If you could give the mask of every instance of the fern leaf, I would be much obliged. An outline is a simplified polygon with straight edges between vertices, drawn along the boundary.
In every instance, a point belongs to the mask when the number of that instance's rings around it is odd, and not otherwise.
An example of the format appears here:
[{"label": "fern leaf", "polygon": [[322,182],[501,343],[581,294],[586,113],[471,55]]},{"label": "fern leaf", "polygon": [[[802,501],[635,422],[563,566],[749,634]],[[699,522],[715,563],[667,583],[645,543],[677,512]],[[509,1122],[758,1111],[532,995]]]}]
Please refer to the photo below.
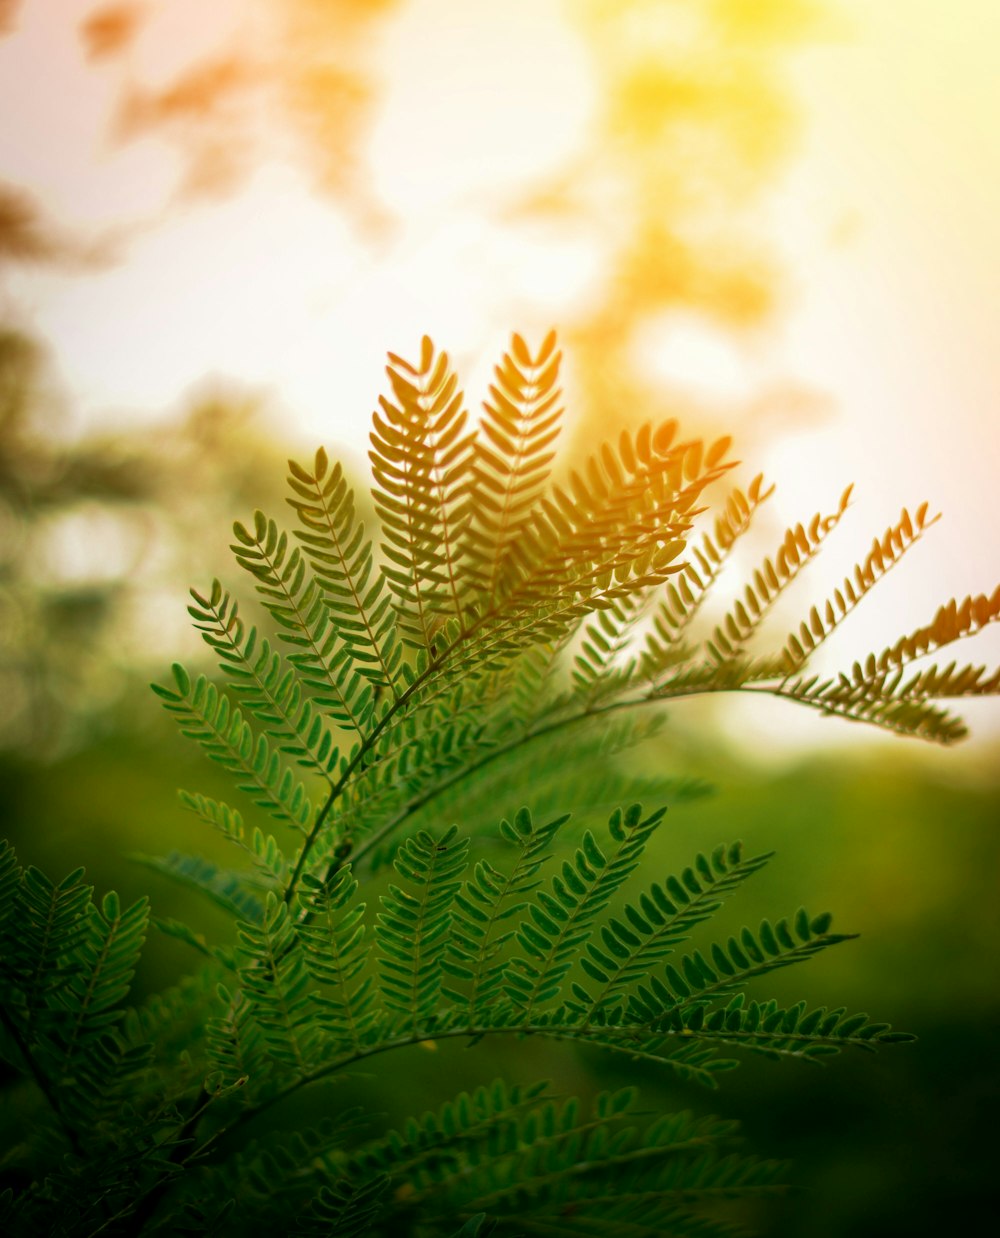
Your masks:
[{"label": "fern leaf", "polygon": [[[303,682],[293,670],[286,669],[279,655],[272,651],[267,639],[259,641],[256,628],[246,630],[238,612],[238,604],[216,579],[208,598],[191,589],[194,604],[187,609],[207,644],[220,655],[222,668],[246,709],[265,724],[265,733],[280,743],[282,751],[295,756],[301,766],[312,770],[329,782],[330,771],[335,770],[339,762],[339,753],[330,730],[303,691]],[[322,703],[331,709],[331,715],[339,726],[354,727],[356,722],[338,682],[311,684],[323,694]]]},{"label": "fern leaf", "polygon": [[224,985],[219,985],[216,991],[225,1013],[208,1021],[206,1027],[206,1044],[209,1062],[225,1086],[234,1086],[242,1081],[254,1078],[265,1071],[269,1051],[266,1038],[256,1018],[254,1009],[247,997],[240,991],[232,992]]},{"label": "fern leaf", "polygon": [[56,885],[33,865],[24,871],[14,897],[10,925],[17,931],[6,938],[2,974],[8,993],[3,1004],[14,1012],[28,1039],[33,1038],[37,1023],[47,1024],[48,1009],[73,978],[62,964],[88,933],[87,915],[92,889],[83,884],[84,869],[76,869]]},{"label": "fern leaf", "polygon": [[279,1064],[305,1072],[314,1053],[317,1041],[316,1006],[310,987],[310,976],[294,933],[291,917],[287,905],[272,893],[267,898],[262,923],[240,922],[237,927],[241,956],[239,974],[242,987],[269,1054]]},{"label": "fern leaf", "polygon": [[326,607],[361,676],[376,688],[396,694],[403,649],[394,632],[395,615],[385,577],[375,569],[372,541],[365,537],[364,525],[357,520],[354,498],[338,462],[331,470],[325,450],[318,449],[311,471],[295,461],[289,461],[289,483],[294,495],[288,501],[297,513],[301,528],[295,533],[303,545],[324,596]]},{"label": "fern leaf", "polygon": [[383,1208],[383,1199],[388,1183],[386,1178],[378,1178],[359,1187],[345,1181],[338,1182],[332,1187],[322,1185],[300,1232],[321,1235],[335,1234],[339,1238],[359,1238],[376,1232],[375,1227]]},{"label": "fern leaf", "polygon": [[628,684],[635,665],[634,659],[623,665],[621,660],[637,620],[641,617],[648,598],[641,593],[635,593],[624,598],[611,600],[607,607],[597,612],[596,621],[586,626],[584,639],[574,661],[573,679],[579,694],[590,702],[594,702],[603,696],[619,691]]},{"label": "fern leaf", "polygon": [[875,683],[879,678],[962,638],[974,635],[988,625],[1000,619],[1000,585],[989,598],[985,595],[968,596],[960,603],[953,599],[939,609],[931,622],[916,629],[908,636],[900,638],[895,644],[886,648],[878,655],[870,654],[864,664],[855,663],[850,680],[845,676],[842,681],[855,689]]},{"label": "fern leaf", "polygon": [[555,334],[551,332],[533,357],[521,337],[517,336],[495,371],[496,382],[490,389],[491,400],[484,404],[484,416],[474,449],[474,478],[471,497],[472,524],[467,528],[464,549],[469,574],[487,607],[502,590],[518,536],[525,530],[546,480],[554,453],[551,448],[558,436],[562,412],[557,378],[562,354],[556,350]]},{"label": "fern leaf", "polygon": [[954,661],[940,669],[934,665],[919,672],[899,688],[898,695],[905,700],[936,700],[968,696],[995,695],[1000,691],[1000,668],[987,675],[985,666],[964,665],[960,669]]},{"label": "fern leaf", "polygon": [[852,935],[834,934],[829,931],[830,917],[827,913],[812,919],[801,909],[792,920],[762,921],[756,934],[744,926],[738,937],[731,936],[725,946],[714,943],[709,951],[711,963],[700,950],[684,956],[676,967],[668,963],[664,971],[665,982],[654,976],[630,995],[626,1014],[628,1021],[649,1024],[653,1030],[669,1030],[678,1026],[679,1018],[683,1027],[691,1028],[693,1024],[684,1021],[684,1012],[704,1007],[712,1001],[741,991],[749,981],[774,970],[802,962],[823,950],[850,939]]},{"label": "fern leaf", "polygon": [[941,516],[927,517],[927,503],[922,503],[912,518],[904,507],[899,523],[888,528],[880,539],[876,537],[866,558],[854,567],[853,576],[844,578],[842,588],[837,588],[821,607],[812,607],[807,621],[802,621],[797,632],[790,633],[783,650],[789,676],[801,669],[817,647],[826,640],[886,573],[900,561],[904,555]]},{"label": "fern leaf", "polygon": [[736,542],[748,531],[757,508],[773,493],[773,485],[762,491],[763,475],[757,474],[745,492],[737,486],[732,489],[714,523],[714,536],[705,532],[699,545],[691,548],[692,559],[666,588],[664,597],[652,616],[653,631],[648,634],[641,669],[645,677],[654,681],[660,672],[688,659],[694,652],[683,639],[717,579]]},{"label": "fern leaf", "polygon": [[961,719],[923,699],[896,695],[902,680],[902,671],[862,674],[860,681],[852,682],[842,675],[839,681],[821,681],[815,676],[781,684],[775,693],[820,710],[825,714],[874,725],[897,735],[918,738],[947,745],[954,743],[968,735],[967,728]]},{"label": "fern leaf", "polygon": [[302,552],[296,547],[289,551],[287,535],[257,510],[252,531],[237,521],[234,525],[235,542],[231,547],[239,565],[255,578],[264,606],[280,626],[279,638],[299,651],[291,655],[289,660],[303,672],[303,682],[314,694],[317,703],[329,709],[332,714],[361,735],[369,724],[374,705],[372,690],[361,673],[363,660],[346,640],[349,631],[344,623],[335,624],[317,578],[308,573]]},{"label": "fern leaf", "polygon": [[300,898],[301,915],[296,931],[303,948],[305,965],[315,980],[330,988],[316,999],[321,1005],[320,1017],[324,1027],[338,1043],[359,1049],[376,1016],[372,975],[363,975],[369,955],[364,921],[365,904],[356,900],[358,885],[349,867],[342,868],[328,883],[306,876],[303,880],[305,892]]},{"label": "fern leaf", "polygon": [[142,898],[125,910],[114,892],[105,895],[100,908],[88,905],[84,931],[68,956],[69,982],[58,994],[59,1005],[63,1008],[56,1032],[50,1033],[50,1051],[47,1057],[59,1080],[81,1073],[80,1057],[96,1051],[103,1057],[101,1039],[110,1028],[124,1017],[122,1003],[128,993],[144,940],[148,919],[148,899]]},{"label": "fern leaf", "polygon": [[457,829],[453,826],[437,841],[424,830],[407,840],[397,853],[394,866],[401,877],[413,883],[413,892],[392,884],[381,900],[382,910],[377,919],[375,934],[378,946],[379,985],[386,1007],[404,1016],[410,1028],[427,1026],[436,1013],[441,985],[441,965],[447,947],[452,903],[461,886],[460,878],[467,864],[468,840],[457,840]]},{"label": "fern leaf", "polygon": [[825,517],[820,513],[815,514],[807,527],[800,524],[787,530],[782,543],[773,557],[767,557],[755,571],[751,582],[745,586],[743,599],[737,601],[714,631],[714,638],[705,644],[712,661],[723,662],[737,657],[759,627],[769,609],[809,562],[817,555],[825,539],[838,525],[848,506],[853,486],[849,486],[842,494],[836,511]]},{"label": "fern leaf", "polygon": [[167,710],[177,717],[182,734],[197,741],[211,758],[228,771],[241,776],[237,788],[250,795],[256,805],[268,808],[275,818],[305,832],[314,814],[304,788],[281,763],[277,753],[272,751],[264,735],[256,738],[239,709],[234,707],[226,694],[220,691],[202,675],[192,682],[184,669],[175,663],[173,670],[176,688],[152,685]]},{"label": "fern leaf", "polygon": [[466,433],[467,413],[446,353],[436,354],[430,339],[424,336],[419,369],[392,354],[387,370],[396,403],[380,396],[381,414],[374,413],[370,457],[374,479],[373,496],[381,522],[386,563],[382,571],[397,600],[397,610],[407,641],[419,649],[431,649],[443,614],[462,619],[464,582],[460,584],[459,563],[462,542],[469,518],[467,493],[470,482],[474,435]]},{"label": "fern leaf", "polygon": [[911,1042],[916,1038],[907,1033],[894,1032],[889,1024],[871,1022],[867,1014],[848,1015],[844,1007],[829,1012],[825,1007],[809,1010],[803,1000],[788,1008],[781,1008],[776,1001],[746,1003],[743,994],[737,994],[724,1009],[718,1009],[707,1015],[690,1013],[682,1020],[684,1032],[712,1038],[719,1042],[747,1047],[770,1056],[791,1056],[815,1059],[836,1055],[846,1047],[855,1047],[873,1052],[879,1044]]},{"label": "fern leaf", "polygon": [[201,857],[173,852],[162,858],[133,853],[130,859],[193,891],[236,918],[258,923],[263,919],[263,905],[260,899],[246,890],[240,875],[224,869]]},{"label": "fern leaf", "polygon": [[609,820],[609,830],[616,847],[608,857],[588,830],[581,849],[563,865],[560,877],[553,878],[549,892],[541,892],[529,907],[530,917],[522,920],[516,931],[516,940],[527,956],[513,959],[504,972],[504,989],[509,1000],[528,1015],[537,1005],[558,995],[561,984],[590,933],[595,920],[638,863],[649,836],[663,818],[663,808],[643,819],[641,805],[634,805],[625,811],[617,810]]},{"label": "fern leaf", "polygon": [[527,809],[520,809],[511,821],[503,820],[499,831],[505,841],[517,848],[516,860],[506,875],[484,859],[477,863],[472,877],[455,897],[454,917],[450,934],[448,955],[443,961],[444,971],[467,984],[468,993],[447,989],[446,994],[468,1009],[474,1018],[479,1008],[495,1000],[502,990],[505,964],[496,961],[505,944],[513,938],[515,930],[502,928],[504,924],[525,907],[525,896],[539,885],[535,875],[550,856],[548,850],[557,831],[567,820],[566,816],[554,819],[544,826],[535,827]]},{"label": "fern leaf", "polygon": [[182,804],[202,821],[211,826],[246,853],[254,864],[268,877],[282,883],[287,875],[288,863],[273,835],[266,835],[258,828],[254,828],[248,839],[241,814],[228,805],[211,799],[200,794],[182,791],[178,793]]},{"label": "fern leaf", "polygon": [[611,918],[600,930],[600,945],[591,939],[580,961],[589,979],[597,986],[593,996],[581,985],[573,986],[577,999],[583,1003],[589,1019],[621,999],[626,992],[648,974],[657,970],[676,945],[687,939],[691,928],[711,917],[719,909],[724,898],[769,861],[771,853],[744,859],[740,843],[719,847],[708,857],[701,855],[678,876],[669,876],[663,884],[654,883],[636,904],[626,904],[621,918]]}]

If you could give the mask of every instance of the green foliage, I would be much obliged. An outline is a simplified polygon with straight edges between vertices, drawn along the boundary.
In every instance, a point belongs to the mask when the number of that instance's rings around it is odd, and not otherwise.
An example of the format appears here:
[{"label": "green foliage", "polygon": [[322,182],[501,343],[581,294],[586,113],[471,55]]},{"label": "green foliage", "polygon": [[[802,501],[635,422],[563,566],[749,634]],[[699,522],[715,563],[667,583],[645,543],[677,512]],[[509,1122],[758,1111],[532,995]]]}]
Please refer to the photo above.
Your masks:
[{"label": "green foliage", "polygon": [[667,812],[634,802],[676,800],[698,788],[629,775],[618,754],[657,733],[663,701],[710,691],[764,692],[902,733],[951,743],[962,724],[933,703],[944,696],[996,691],[998,676],[952,666],[903,679],[903,667],[1000,617],[1000,592],[944,607],[932,623],[833,681],[803,677],[808,657],[928,526],[925,507],[887,531],[849,582],[775,653],[749,652],[767,611],[846,515],[848,489],[833,514],[794,526],[724,617],[698,636],[700,612],[730,550],[768,494],[760,478],[730,490],[709,534],[698,529],[711,489],[728,471],[729,441],[682,440],[673,421],[624,433],[556,484],[549,478],[560,421],[555,337],[534,353],[516,335],[474,429],[446,357],[424,340],[419,366],[390,355],[391,394],[375,415],[371,454],[381,543],[366,534],[344,471],[320,450],[310,465],[290,464],[292,536],[262,513],[235,527],[234,553],[275,624],[274,637],[244,625],[235,596],[218,581],[192,596],[191,616],[226,676],[228,691],[179,666],[156,691],[183,731],[232,777],[241,808],[185,791],[183,805],[226,840],[245,867],[232,870],[191,855],[139,859],[211,903],[231,930],[217,940],[172,919],[156,925],[191,948],[202,970],[134,1011],[124,1008],[147,922],[145,900],[124,911],[113,893],[96,906],[79,870],[57,884],[0,851],[2,1050],[41,1118],[9,1157],[17,1184],[0,1202],[11,1232],[64,1234],[253,1233],[438,1236],[541,1234],[725,1235],[745,1232],[739,1201],[778,1190],[785,1170],[735,1149],[732,1123],[636,1107],[631,1090],[579,1101],[541,1084],[495,1081],[387,1132],[371,1112],[297,1121],[293,1133],[270,1124],[390,1052],[492,1041],[551,1041],[639,1063],[676,1086],[716,1087],[740,1050],[807,1061],[911,1038],[863,1015],[758,996],[759,981],[848,939],[805,910],[730,934],[709,931],[713,916],[770,858],[724,843],[673,873],[648,873],[644,852]]}]

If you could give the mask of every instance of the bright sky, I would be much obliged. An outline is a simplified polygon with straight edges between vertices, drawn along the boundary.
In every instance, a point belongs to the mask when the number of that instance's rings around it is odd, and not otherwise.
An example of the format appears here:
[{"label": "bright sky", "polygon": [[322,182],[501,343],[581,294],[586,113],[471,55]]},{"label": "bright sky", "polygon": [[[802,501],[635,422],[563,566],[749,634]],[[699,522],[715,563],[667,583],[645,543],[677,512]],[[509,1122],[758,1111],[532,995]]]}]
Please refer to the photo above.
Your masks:
[{"label": "bright sky", "polygon": [[[266,388],[288,413],[290,436],[362,448],[386,349],[411,350],[425,330],[450,349],[474,394],[521,307],[558,325],[599,274],[603,257],[572,234],[546,243],[506,225],[489,207],[584,150],[596,100],[587,51],[557,0],[510,0],[502,6],[427,0],[404,2],[366,46],[383,91],[368,156],[374,192],[398,224],[368,237],[321,196],[282,138],[267,97],[256,99],[257,172],[234,197],[177,199],[180,155],[160,132],[123,145],[108,139],[122,77],[148,85],[168,82],[180,66],[223,45],[255,46],[266,11],[255,2],[174,0],[149,18],[121,68],[86,62],[77,31],[94,0],[28,0],[0,49],[0,180],[29,189],[66,230],[99,238],[120,260],[91,268],[20,267],[0,285],[0,309],[23,320],[45,340],[84,422],[131,422],[176,408],[185,390],[214,373]],[[677,317],[654,358],[657,371],[710,397],[739,402],[758,389],[789,378],[827,394],[832,412],[825,424],[782,433],[759,463],[779,485],[778,511],[789,522],[833,503],[847,479],[858,482],[857,511],[814,582],[819,596],[900,510],[927,498],[947,514],[922,552],[888,579],[843,659],[926,621],[948,596],[990,590],[1000,577],[997,482],[1000,471],[1000,141],[999,4],[994,0],[839,0],[842,19],[823,39],[790,59],[801,115],[801,143],[784,176],[757,209],[773,235],[789,276],[786,305],[769,329],[737,338],[693,316]],[[1000,728],[994,701],[962,709],[982,737]],[[1000,658],[999,632],[957,651],[979,662]],[[821,724],[805,734],[825,742],[837,731]],[[765,742],[788,739],[767,717]]]}]

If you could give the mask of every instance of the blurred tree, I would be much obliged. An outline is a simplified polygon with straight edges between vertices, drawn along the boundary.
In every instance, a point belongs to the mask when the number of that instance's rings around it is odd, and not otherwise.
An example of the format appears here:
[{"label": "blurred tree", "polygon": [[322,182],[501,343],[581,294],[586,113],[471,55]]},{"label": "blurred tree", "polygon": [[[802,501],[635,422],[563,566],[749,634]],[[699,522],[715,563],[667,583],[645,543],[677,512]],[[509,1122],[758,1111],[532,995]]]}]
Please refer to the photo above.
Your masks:
[{"label": "blurred tree", "polygon": [[[277,451],[262,418],[259,398],[237,389],[208,389],[190,398],[180,419],[129,433],[71,433],[63,400],[54,388],[42,348],[23,333],[0,330],[0,745],[46,757],[96,738],[94,728],[114,726],[129,690],[142,682],[158,654],[147,647],[148,636],[159,631],[168,644],[176,637],[173,601],[189,577],[217,557],[225,536],[220,511],[244,509],[274,488]],[[239,454],[228,449],[239,438]],[[171,599],[161,613],[160,598]]]}]

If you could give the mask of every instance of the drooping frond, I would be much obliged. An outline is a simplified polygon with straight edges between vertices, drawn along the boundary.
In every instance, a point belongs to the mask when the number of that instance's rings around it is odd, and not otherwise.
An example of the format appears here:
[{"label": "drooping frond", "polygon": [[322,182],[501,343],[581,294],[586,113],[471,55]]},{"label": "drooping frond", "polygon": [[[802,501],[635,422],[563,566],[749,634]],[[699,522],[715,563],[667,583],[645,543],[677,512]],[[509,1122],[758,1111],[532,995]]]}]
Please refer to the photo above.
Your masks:
[{"label": "drooping frond", "polygon": [[265,876],[280,882],[287,878],[288,863],[274,836],[255,827],[248,835],[241,814],[228,805],[197,793],[191,793],[181,790],[178,795],[183,806],[242,850]]},{"label": "drooping frond", "polygon": [[901,696],[896,691],[902,680],[902,671],[885,672],[853,681],[842,675],[839,680],[821,680],[816,676],[796,679],[780,685],[775,693],[816,709],[825,714],[857,722],[868,723],[901,736],[914,737],[948,745],[967,736],[967,729],[962,719],[924,699]]},{"label": "drooping frond", "polygon": [[263,904],[257,896],[246,889],[243,876],[224,869],[201,857],[173,852],[164,857],[156,857],[139,854],[131,855],[133,860],[204,897],[235,918],[257,923],[263,918]]}]

